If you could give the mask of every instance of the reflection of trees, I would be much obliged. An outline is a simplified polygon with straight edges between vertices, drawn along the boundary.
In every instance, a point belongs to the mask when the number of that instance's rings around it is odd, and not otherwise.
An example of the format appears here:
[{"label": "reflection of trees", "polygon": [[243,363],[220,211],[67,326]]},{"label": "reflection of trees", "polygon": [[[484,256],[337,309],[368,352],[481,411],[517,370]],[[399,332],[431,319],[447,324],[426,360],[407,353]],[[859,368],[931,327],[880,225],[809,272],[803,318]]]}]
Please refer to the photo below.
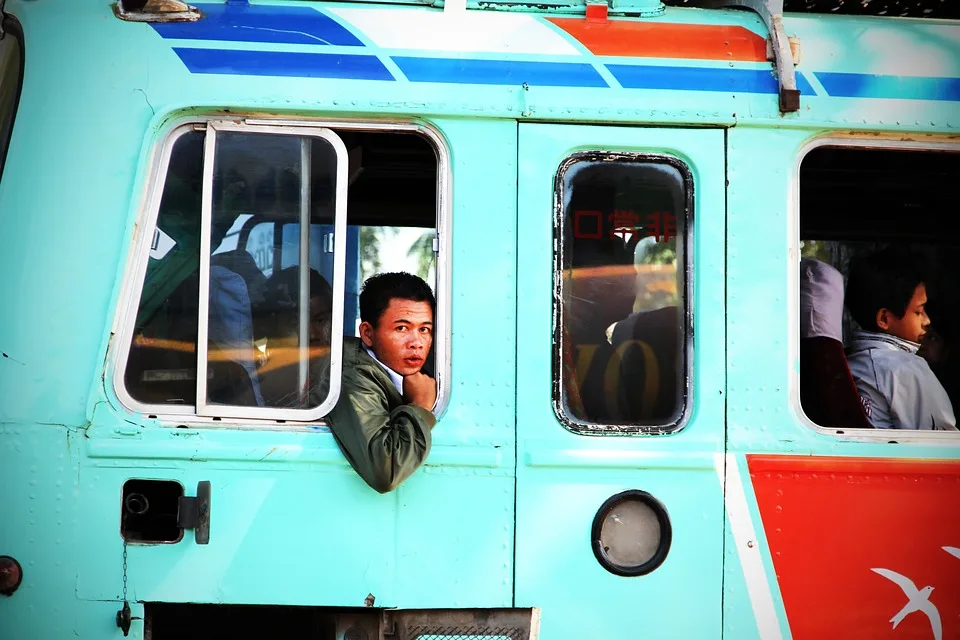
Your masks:
[{"label": "reflection of trees", "polygon": [[648,248],[645,254],[642,258],[640,264],[668,264],[675,265],[677,256],[675,247],[673,243],[664,242],[657,243]]},{"label": "reflection of trees", "polygon": [[[399,230],[397,227],[372,227],[360,226],[360,247],[361,277],[364,281],[371,276],[382,271],[384,267],[381,257],[381,248],[384,244],[395,240]],[[436,233],[434,229],[424,229],[421,234],[410,246],[406,252],[406,256],[416,260],[416,274],[425,280],[429,280],[431,271],[435,264],[435,254],[433,248],[433,243]],[[396,268],[393,264],[387,266],[391,269]]]},{"label": "reflection of trees", "polygon": [[678,304],[677,259],[676,240],[658,242],[650,237],[642,239],[635,250],[636,290],[637,294],[634,304],[634,311],[655,309]]},{"label": "reflection of trees", "polygon": [[387,227],[375,227],[361,226],[359,235],[361,271],[361,282],[381,271],[382,263],[380,259],[380,243],[385,235],[394,235],[395,231],[391,228]]},{"label": "reflection of trees", "polygon": [[406,255],[417,260],[417,275],[423,279],[428,281],[430,271],[434,264],[435,256],[433,245],[436,231],[430,230],[425,232],[412,244]]}]

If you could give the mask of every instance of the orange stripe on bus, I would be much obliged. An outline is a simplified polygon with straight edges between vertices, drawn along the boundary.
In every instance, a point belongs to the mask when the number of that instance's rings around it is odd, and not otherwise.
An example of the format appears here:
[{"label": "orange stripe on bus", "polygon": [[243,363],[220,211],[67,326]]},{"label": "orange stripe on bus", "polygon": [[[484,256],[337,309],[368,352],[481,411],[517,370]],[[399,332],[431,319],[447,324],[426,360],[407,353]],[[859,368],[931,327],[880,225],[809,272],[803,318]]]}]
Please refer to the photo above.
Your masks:
[{"label": "orange stripe on bus", "polygon": [[596,22],[575,18],[548,18],[548,20],[568,33],[595,55],[611,56],[763,62],[767,60],[765,38],[741,26],[661,23],[617,21]]}]

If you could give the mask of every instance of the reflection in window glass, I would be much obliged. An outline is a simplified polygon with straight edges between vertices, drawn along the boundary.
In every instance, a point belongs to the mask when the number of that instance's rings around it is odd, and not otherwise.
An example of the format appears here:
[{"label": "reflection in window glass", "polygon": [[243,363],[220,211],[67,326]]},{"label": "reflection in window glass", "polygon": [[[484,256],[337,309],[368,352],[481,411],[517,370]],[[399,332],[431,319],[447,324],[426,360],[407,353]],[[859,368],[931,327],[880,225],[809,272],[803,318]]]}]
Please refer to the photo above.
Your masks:
[{"label": "reflection in window glass", "polygon": [[559,378],[560,414],[567,420],[586,425],[662,426],[678,423],[683,413],[686,394],[685,243],[690,208],[684,168],[676,161],[595,154],[575,156],[561,167],[559,178],[559,199],[563,202],[560,245],[559,366],[554,377]]},{"label": "reflection in window glass", "polygon": [[[210,245],[211,250],[208,312],[207,403],[220,405],[309,409],[322,403],[329,376],[333,299],[331,286],[333,266],[332,243],[326,241],[333,232],[336,167],[336,154],[331,144],[320,138],[242,133],[218,133],[216,142]],[[126,389],[134,399],[145,404],[196,405],[200,278],[200,246],[204,132],[192,131],[180,136],[173,146],[125,372]],[[309,265],[300,265],[300,226],[302,199],[308,193],[310,198]]]},{"label": "reflection in window glass", "polygon": [[[149,412],[165,413],[159,405],[174,407],[169,413],[187,414],[199,405],[198,413],[220,417],[245,417],[242,408],[251,407],[250,417],[273,417],[260,409],[311,409],[324,402],[331,374],[329,354],[333,340],[354,334],[359,321],[358,294],[364,278],[378,272],[403,270],[419,274],[436,288],[437,154],[422,136],[380,132],[336,131],[349,157],[348,212],[345,239],[342,333],[330,335],[341,319],[332,317],[333,251],[336,153],[323,137],[268,134],[254,126],[238,132],[217,127],[212,183],[203,185],[205,132],[185,127],[174,132],[162,194],[124,371],[122,391]],[[204,185],[212,195],[207,359],[206,397],[197,403],[199,335],[200,255]],[[310,221],[304,263],[301,267],[301,216],[307,203]],[[433,351],[423,371],[433,373]],[[283,419],[298,419],[287,412]]]},{"label": "reflection in window glass", "polygon": [[[326,380],[328,376],[332,313],[332,250],[329,261],[323,259],[322,242],[308,244],[309,263],[300,265],[300,222],[303,198],[309,197],[311,227],[306,233],[322,237],[333,230],[337,152],[324,139],[251,133],[219,133],[214,163],[208,331],[208,370],[213,374],[207,382],[208,403],[309,409],[318,405],[306,399],[311,385],[310,375]],[[283,258],[279,269],[267,277],[246,247],[218,251],[230,231],[244,214],[282,228]],[[307,282],[306,296],[301,296],[301,280]]]},{"label": "reflection in window glass", "polygon": [[173,147],[150,252],[125,374],[126,389],[135,400],[148,404],[194,405],[196,396],[196,349],[198,322],[199,276],[199,258],[202,192],[203,132],[191,131],[179,137]]}]

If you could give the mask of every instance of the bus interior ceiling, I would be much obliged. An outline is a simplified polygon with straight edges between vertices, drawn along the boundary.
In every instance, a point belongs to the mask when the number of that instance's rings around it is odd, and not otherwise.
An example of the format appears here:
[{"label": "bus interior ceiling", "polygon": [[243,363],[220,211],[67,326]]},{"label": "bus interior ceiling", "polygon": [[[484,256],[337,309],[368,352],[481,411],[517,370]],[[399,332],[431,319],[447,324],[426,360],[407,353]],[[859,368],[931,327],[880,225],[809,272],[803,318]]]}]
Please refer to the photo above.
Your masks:
[{"label": "bus interior ceiling", "polygon": [[[827,146],[814,149],[803,159],[800,169],[800,235],[803,256],[818,258],[836,267],[846,277],[851,259],[880,248],[894,245],[917,254],[928,280],[928,311],[932,329],[942,338],[948,350],[957,352],[932,367],[949,395],[954,406],[960,406],[960,316],[960,239],[953,231],[957,209],[952,186],[960,183],[960,152],[916,150],[872,149]],[[848,339],[854,325],[845,311],[844,318],[844,337]]]},{"label": "bus interior ceiling", "polygon": [[[434,227],[436,222],[437,182],[438,161],[437,153],[429,142],[421,135],[396,132],[374,132],[347,130],[334,130],[346,146],[349,158],[347,215],[350,226],[393,227]],[[290,209],[297,209],[299,188],[277,189],[270,196],[284,195],[289,202],[270,203],[282,205],[274,209],[258,203],[249,211],[254,217],[243,225],[248,227],[260,222],[270,220],[273,213],[285,217]],[[329,193],[327,185],[315,180],[312,190],[314,223],[330,223],[328,213],[323,213]],[[326,175],[326,172],[314,169],[314,175]]]},{"label": "bus interior ceiling", "polygon": [[356,176],[349,189],[348,202],[348,223],[352,225],[406,227],[432,227],[436,224],[437,179],[438,163],[437,152],[423,136],[414,134],[353,131],[338,131],[352,156],[358,157],[356,169],[351,159],[351,180]]}]

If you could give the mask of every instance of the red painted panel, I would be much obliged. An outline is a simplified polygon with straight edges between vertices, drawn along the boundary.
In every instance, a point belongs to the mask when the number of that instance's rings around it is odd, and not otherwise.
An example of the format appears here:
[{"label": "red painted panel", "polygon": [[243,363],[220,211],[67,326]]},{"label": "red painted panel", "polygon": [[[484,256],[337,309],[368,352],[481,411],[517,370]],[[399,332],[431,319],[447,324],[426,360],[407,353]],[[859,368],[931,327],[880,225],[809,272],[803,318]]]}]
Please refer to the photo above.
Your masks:
[{"label": "red painted panel", "polygon": [[549,18],[549,20],[576,39],[595,55],[613,56],[766,62],[766,42],[764,38],[741,26],[712,25],[617,21],[598,22],[575,18]]},{"label": "red painted panel", "polygon": [[[960,461],[939,461],[787,456],[747,456],[747,461],[793,638],[797,640],[960,639],[960,528]],[[911,580],[918,591],[933,586],[931,593],[921,593],[916,601],[925,609],[906,613],[895,630],[891,621],[908,604],[908,597],[893,579],[900,580],[899,575]]]}]

